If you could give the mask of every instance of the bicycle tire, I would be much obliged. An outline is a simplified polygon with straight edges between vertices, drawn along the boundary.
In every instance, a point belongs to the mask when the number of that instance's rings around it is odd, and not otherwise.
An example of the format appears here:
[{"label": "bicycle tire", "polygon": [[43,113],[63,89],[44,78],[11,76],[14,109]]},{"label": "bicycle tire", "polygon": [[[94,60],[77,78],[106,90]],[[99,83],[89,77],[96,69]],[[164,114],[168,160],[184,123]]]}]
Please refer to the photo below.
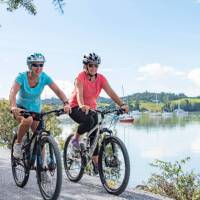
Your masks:
[{"label": "bicycle tire", "polygon": [[[73,182],[78,182],[82,177],[84,173],[86,160],[83,156],[79,155],[81,160],[80,163],[81,163],[80,170],[76,176],[73,176],[70,172],[71,163],[68,162],[73,162],[71,158],[71,161],[68,155],[69,150],[69,146],[72,138],[74,135],[75,134],[70,134],[67,138],[65,142],[63,155],[63,159],[65,172],[69,180]],[[70,167],[68,166],[70,163]]]},{"label": "bicycle tire", "polygon": [[[13,177],[15,182],[18,187],[23,187],[27,184],[29,177],[30,171],[28,167],[26,166],[24,158],[24,154],[22,160],[14,158],[13,153],[13,149],[15,142],[17,138],[17,134],[15,134],[13,138],[11,149],[11,164]],[[22,180],[19,180],[19,177],[18,177],[16,169],[17,165],[23,166],[22,167],[24,170],[24,177],[22,177]],[[18,170],[21,171],[22,173],[22,170]]]},{"label": "bicycle tire", "polygon": [[[41,169],[41,163],[38,163],[38,157],[39,155],[37,155],[37,168],[36,168],[38,187],[39,185],[40,192],[42,196],[45,200],[55,200],[59,197],[61,189],[62,181],[62,168],[60,152],[57,144],[53,138],[53,137],[45,135],[44,135],[39,142],[39,145],[43,148],[45,144],[49,144],[50,157],[48,158],[49,160],[53,158],[53,161],[49,161],[49,162],[53,162],[53,169],[49,167],[50,163],[47,163],[48,166],[46,170],[43,169],[43,171]],[[44,189],[44,184],[42,178],[42,172],[49,172],[51,177],[53,170],[56,170],[56,179],[55,188],[53,192],[53,194],[49,195]],[[53,157],[52,152],[54,153],[55,158]],[[39,153],[41,153],[40,155],[42,155],[42,152]]]},{"label": "bicycle tire", "polygon": [[[124,144],[119,138],[114,136],[112,136],[105,138],[102,142],[102,144],[100,148],[99,155],[99,173],[100,179],[102,183],[102,184],[108,193],[115,195],[120,195],[126,188],[128,184],[130,175],[130,162],[127,150]],[[104,148],[110,143],[113,144],[117,144],[120,148],[122,152],[123,158],[124,156],[125,170],[125,174],[122,183],[119,188],[113,189],[115,188],[111,188],[107,182],[106,182],[104,173],[103,164],[103,154],[105,150]]]}]

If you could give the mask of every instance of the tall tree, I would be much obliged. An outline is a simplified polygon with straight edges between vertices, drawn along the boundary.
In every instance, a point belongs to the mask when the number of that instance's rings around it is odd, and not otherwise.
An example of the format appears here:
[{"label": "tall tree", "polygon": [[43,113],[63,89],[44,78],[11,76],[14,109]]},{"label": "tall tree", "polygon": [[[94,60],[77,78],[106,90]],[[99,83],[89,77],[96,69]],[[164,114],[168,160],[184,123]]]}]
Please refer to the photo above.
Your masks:
[{"label": "tall tree", "polygon": [[[16,10],[21,7],[24,7],[26,11],[28,11],[30,14],[35,15],[37,14],[37,10],[35,4],[32,2],[35,0],[0,0],[0,3],[8,5],[7,6],[7,10],[12,12],[12,11]],[[52,0],[52,2],[57,10],[59,10],[59,12],[64,13],[63,7],[65,3],[64,1],[66,0]]]}]

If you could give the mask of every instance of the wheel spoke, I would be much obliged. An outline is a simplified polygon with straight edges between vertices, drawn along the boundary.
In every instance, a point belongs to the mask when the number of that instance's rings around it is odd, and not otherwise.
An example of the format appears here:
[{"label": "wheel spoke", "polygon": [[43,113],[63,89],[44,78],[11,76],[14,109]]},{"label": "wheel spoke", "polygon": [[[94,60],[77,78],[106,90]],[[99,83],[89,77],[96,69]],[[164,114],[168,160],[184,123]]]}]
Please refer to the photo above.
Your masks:
[{"label": "wheel spoke", "polygon": [[[25,186],[28,180],[29,176],[29,170],[25,164],[25,160],[23,159],[19,160],[21,159],[16,159],[13,155],[13,147],[17,138],[17,136],[15,135],[12,143],[11,158],[11,162],[13,177],[17,186],[21,187]],[[25,154],[24,155],[25,157]]]},{"label": "wheel spoke", "polygon": [[74,151],[71,144],[71,140],[73,136],[74,135],[70,135],[67,139],[65,143],[64,152],[64,159],[63,157],[64,163],[65,171],[67,175],[67,176],[71,181],[75,181],[76,182],[81,179],[82,175],[83,175],[84,169],[82,166],[82,158],[80,152],[74,152]]},{"label": "wheel spoke", "polygon": [[124,145],[119,139],[115,137],[111,138],[113,137],[107,139],[104,145],[100,150],[100,164],[101,162],[100,169],[100,177],[103,184],[103,185],[108,192],[114,194],[121,194],[125,189],[128,183],[130,172],[130,165],[128,155],[126,149]]},{"label": "wheel spoke", "polygon": [[41,163],[37,163],[38,166],[40,166],[37,171],[38,177],[38,182],[41,193],[45,200],[46,199],[56,199],[60,192],[62,177],[62,171],[59,150],[55,142],[51,137],[48,136],[43,138],[40,145],[41,145],[40,152],[37,156],[41,157]]}]

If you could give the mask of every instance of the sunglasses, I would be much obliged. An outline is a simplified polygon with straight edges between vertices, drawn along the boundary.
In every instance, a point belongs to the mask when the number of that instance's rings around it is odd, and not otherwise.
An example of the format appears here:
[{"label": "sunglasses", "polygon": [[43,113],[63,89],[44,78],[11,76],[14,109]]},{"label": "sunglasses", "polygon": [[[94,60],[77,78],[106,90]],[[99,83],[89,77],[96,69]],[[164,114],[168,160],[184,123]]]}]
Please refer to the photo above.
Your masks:
[{"label": "sunglasses", "polygon": [[96,67],[94,68],[98,68],[98,65],[96,64],[89,64],[89,66],[88,64],[89,68]]},{"label": "sunglasses", "polygon": [[37,67],[38,68],[39,67],[43,67],[45,65],[43,64],[38,64],[34,63],[33,62],[32,67]]}]

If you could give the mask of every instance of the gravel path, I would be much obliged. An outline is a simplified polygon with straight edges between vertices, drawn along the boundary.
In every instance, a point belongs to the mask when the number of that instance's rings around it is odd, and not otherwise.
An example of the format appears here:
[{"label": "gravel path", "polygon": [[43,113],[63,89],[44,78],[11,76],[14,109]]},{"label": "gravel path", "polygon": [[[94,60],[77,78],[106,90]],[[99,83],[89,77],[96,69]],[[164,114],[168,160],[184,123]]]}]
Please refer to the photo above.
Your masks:
[{"label": "gravel path", "polygon": [[[62,188],[59,200],[118,200],[170,200],[169,198],[165,198],[155,195],[150,194],[139,190],[133,189],[134,190],[127,189],[124,193],[119,196],[114,196],[107,193],[102,186],[99,178],[90,176],[84,175],[82,179],[79,183],[73,183],[68,181],[66,177],[65,173],[63,173],[63,179]],[[10,161],[10,150],[0,148],[0,200],[42,200],[36,180],[36,176],[34,171],[31,171],[31,175],[27,184],[24,188],[20,188],[15,185],[12,175]]]}]

